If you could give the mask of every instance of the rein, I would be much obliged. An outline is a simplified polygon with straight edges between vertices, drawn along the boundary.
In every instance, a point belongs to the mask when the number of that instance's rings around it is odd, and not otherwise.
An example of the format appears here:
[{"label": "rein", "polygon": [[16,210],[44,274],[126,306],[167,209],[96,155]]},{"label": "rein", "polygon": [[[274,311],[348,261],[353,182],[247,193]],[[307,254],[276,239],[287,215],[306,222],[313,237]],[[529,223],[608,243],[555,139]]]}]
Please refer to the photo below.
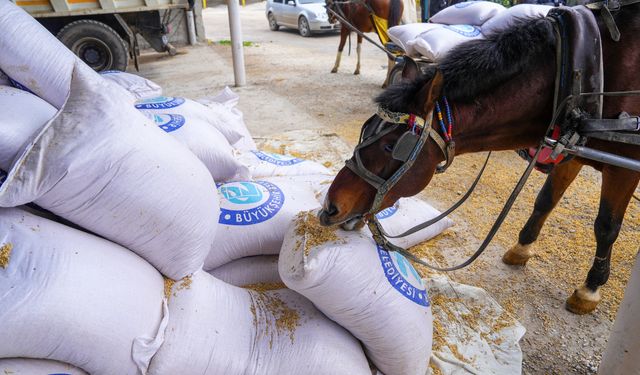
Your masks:
[{"label": "rein", "polygon": [[[398,235],[391,236],[384,229],[375,215],[379,209],[385,196],[401,178],[413,165],[429,138],[433,140],[445,157],[445,163],[436,167],[436,173],[443,173],[452,163],[456,151],[451,129],[453,125],[451,111],[445,98],[443,97],[449,127],[444,124],[444,117],[438,99],[435,103],[436,114],[443,136],[431,125],[434,116],[433,109],[427,115],[426,120],[412,114],[391,112],[381,108],[364,126],[360,141],[354,151],[354,157],[346,162],[347,167],[371,185],[377,190],[371,209],[364,215],[369,217],[367,224],[376,243],[387,251],[395,251],[415,262],[437,271],[454,271],[468,266],[484,252],[503,223],[534,168],[543,148],[553,148],[552,157],[569,154],[593,159],[635,170],[640,171],[640,162],[622,157],[584,148],[580,144],[586,143],[586,137],[580,134],[581,129],[589,137],[640,145],[640,135],[603,130],[608,125],[617,126],[615,130],[636,132],[640,131],[640,118],[623,115],[618,119],[586,118],[589,114],[582,109],[577,100],[586,97],[622,96],[640,96],[640,90],[615,92],[581,92],[581,70],[572,71],[571,92],[563,95],[561,91],[567,88],[559,82],[565,81],[562,70],[565,48],[559,48],[566,38],[560,33],[560,25],[555,21],[554,26],[558,41],[556,82],[554,93],[554,106],[551,119],[545,133],[529,163],[482,243],[472,256],[460,264],[450,267],[440,267],[429,264],[407,250],[389,242],[388,238],[397,238],[404,237],[423,229],[437,222],[462,205],[473,192],[485,169],[491,154],[489,153],[475,180],[465,195],[451,207],[437,217],[416,226]],[[404,163],[386,180],[369,171],[363,164],[360,155],[360,150],[374,143],[403,124],[409,125],[410,129],[399,138],[392,151],[392,158]],[[640,0],[611,0],[600,3],[594,3],[590,9],[597,9],[602,11],[604,19],[613,39],[617,41],[615,33],[617,27],[613,21],[614,30],[606,18],[606,13],[623,6],[640,2]],[[577,127],[557,141],[548,137],[556,125],[559,118],[563,118],[561,126],[567,123],[579,123]],[[366,133],[377,117],[383,121],[368,138]],[[385,123],[395,124],[387,129],[378,130]],[[419,128],[419,137],[416,133],[416,120]],[[601,100],[599,106],[601,111]]]}]

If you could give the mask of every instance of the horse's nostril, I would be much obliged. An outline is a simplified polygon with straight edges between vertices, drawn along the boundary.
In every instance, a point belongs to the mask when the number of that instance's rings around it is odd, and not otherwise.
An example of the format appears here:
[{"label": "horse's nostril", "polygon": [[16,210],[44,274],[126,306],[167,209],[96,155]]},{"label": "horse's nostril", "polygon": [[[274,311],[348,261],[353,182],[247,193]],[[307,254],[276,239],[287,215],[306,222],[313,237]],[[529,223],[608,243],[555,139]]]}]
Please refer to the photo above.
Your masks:
[{"label": "horse's nostril", "polygon": [[333,216],[337,214],[338,213],[338,209],[337,208],[333,203],[329,203],[329,204],[326,210],[325,209],[326,213],[330,216]]}]

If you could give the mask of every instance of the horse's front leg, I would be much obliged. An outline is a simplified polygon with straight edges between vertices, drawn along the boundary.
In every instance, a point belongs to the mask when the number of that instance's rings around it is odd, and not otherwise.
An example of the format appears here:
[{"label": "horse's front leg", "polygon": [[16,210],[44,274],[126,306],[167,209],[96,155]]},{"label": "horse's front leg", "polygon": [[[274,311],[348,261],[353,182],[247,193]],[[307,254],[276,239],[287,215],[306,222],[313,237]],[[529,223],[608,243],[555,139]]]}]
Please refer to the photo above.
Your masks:
[{"label": "horse's front leg", "polygon": [[609,276],[612,247],[618,236],[626,209],[640,179],[640,173],[612,166],[605,166],[602,172],[602,183],[600,204],[598,214],[594,224],[597,247],[593,264],[587,275],[586,282],[580,287],[567,299],[566,306],[567,310],[577,314],[584,314],[592,312],[596,307],[601,298],[599,288],[607,282]]},{"label": "horse's front leg", "polygon": [[544,223],[551,212],[561,198],[568,187],[579,173],[582,166],[583,165],[573,160],[566,163],[555,166],[550,173],[545,182],[536,199],[533,212],[523,228],[520,232],[518,243],[505,253],[502,259],[505,264],[523,266],[533,254],[532,246],[538,237]]},{"label": "horse's front leg", "polygon": [[348,36],[349,36],[350,30],[346,27],[342,26],[341,28],[340,39],[338,50],[336,57],[335,63],[333,68],[330,73],[337,73],[340,65],[342,53]]},{"label": "horse's front leg", "polygon": [[354,75],[359,75],[360,73],[361,59],[361,47],[363,39],[362,35],[358,35],[357,40],[357,45],[356,49],[357,59],[356,70],[354,71]]}]

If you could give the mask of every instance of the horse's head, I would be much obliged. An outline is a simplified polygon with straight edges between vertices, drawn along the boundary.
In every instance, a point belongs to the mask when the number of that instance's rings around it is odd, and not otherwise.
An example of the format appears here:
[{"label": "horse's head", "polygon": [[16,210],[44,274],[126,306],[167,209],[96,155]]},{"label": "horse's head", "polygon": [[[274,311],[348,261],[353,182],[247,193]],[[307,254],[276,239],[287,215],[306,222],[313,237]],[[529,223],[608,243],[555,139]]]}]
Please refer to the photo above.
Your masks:
[{"label": "horse's head", "polygon": [[[439,163],[444,160],[442,148],[430,138],[417,135],[431,130],[434,107],[442,88],[442,75],[434,69],[428,77],[422,74],[414,61],[407,59],[403,72],[404,83],[391,87],[378,97],[377,101],[384,110],[368,119],[362,126],[360,141],[347,165],[339,172],[328,191],[323,209],[320,213],[320,220],[323,225],[343,224],[344,228],[351,229],[370,213],[374,205],[375,212],[391,206],[399,198],[417,194],[429,183]],[[407,169],[379,203],[373,204],[379,188],[395,178],[401,168]],[[421,124],[423,119],[425,123],[423,131],[416,130],[415,123]],[[421,148],[415,147],[419,138],[424,144]],[[415,160],[412,165],[406,164],[409,159]],[[412,120],[406,121],[409,116]]]},{"label": "horse's head", "polygon": [[[325,8],[333,10],[335,10],[335,5],[334,0],[325,0]],[[336,23],[338,21],[335,15],[331,12],[327,11],[328,17],[328,21],[332,24]]]}]

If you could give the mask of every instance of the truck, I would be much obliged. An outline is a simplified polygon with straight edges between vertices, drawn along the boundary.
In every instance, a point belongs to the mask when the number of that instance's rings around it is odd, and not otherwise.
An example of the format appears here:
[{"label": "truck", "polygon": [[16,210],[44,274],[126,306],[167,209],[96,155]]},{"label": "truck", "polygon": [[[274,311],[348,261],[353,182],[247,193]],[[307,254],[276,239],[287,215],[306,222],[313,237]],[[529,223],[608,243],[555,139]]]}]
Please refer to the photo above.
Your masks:
[{"label": "truck", "polygon": [[125,70],[132,60],[137,70],[140,52],[140,40],[158,52],[166,52],[172,55],[176,54],[176,49],[169,41],[169,34],[177,19],[186,20],[189,38],[195,38],[195,28],[193,20],[194,0],[11,0],[35,18],[73,52],[96,71]]}]

